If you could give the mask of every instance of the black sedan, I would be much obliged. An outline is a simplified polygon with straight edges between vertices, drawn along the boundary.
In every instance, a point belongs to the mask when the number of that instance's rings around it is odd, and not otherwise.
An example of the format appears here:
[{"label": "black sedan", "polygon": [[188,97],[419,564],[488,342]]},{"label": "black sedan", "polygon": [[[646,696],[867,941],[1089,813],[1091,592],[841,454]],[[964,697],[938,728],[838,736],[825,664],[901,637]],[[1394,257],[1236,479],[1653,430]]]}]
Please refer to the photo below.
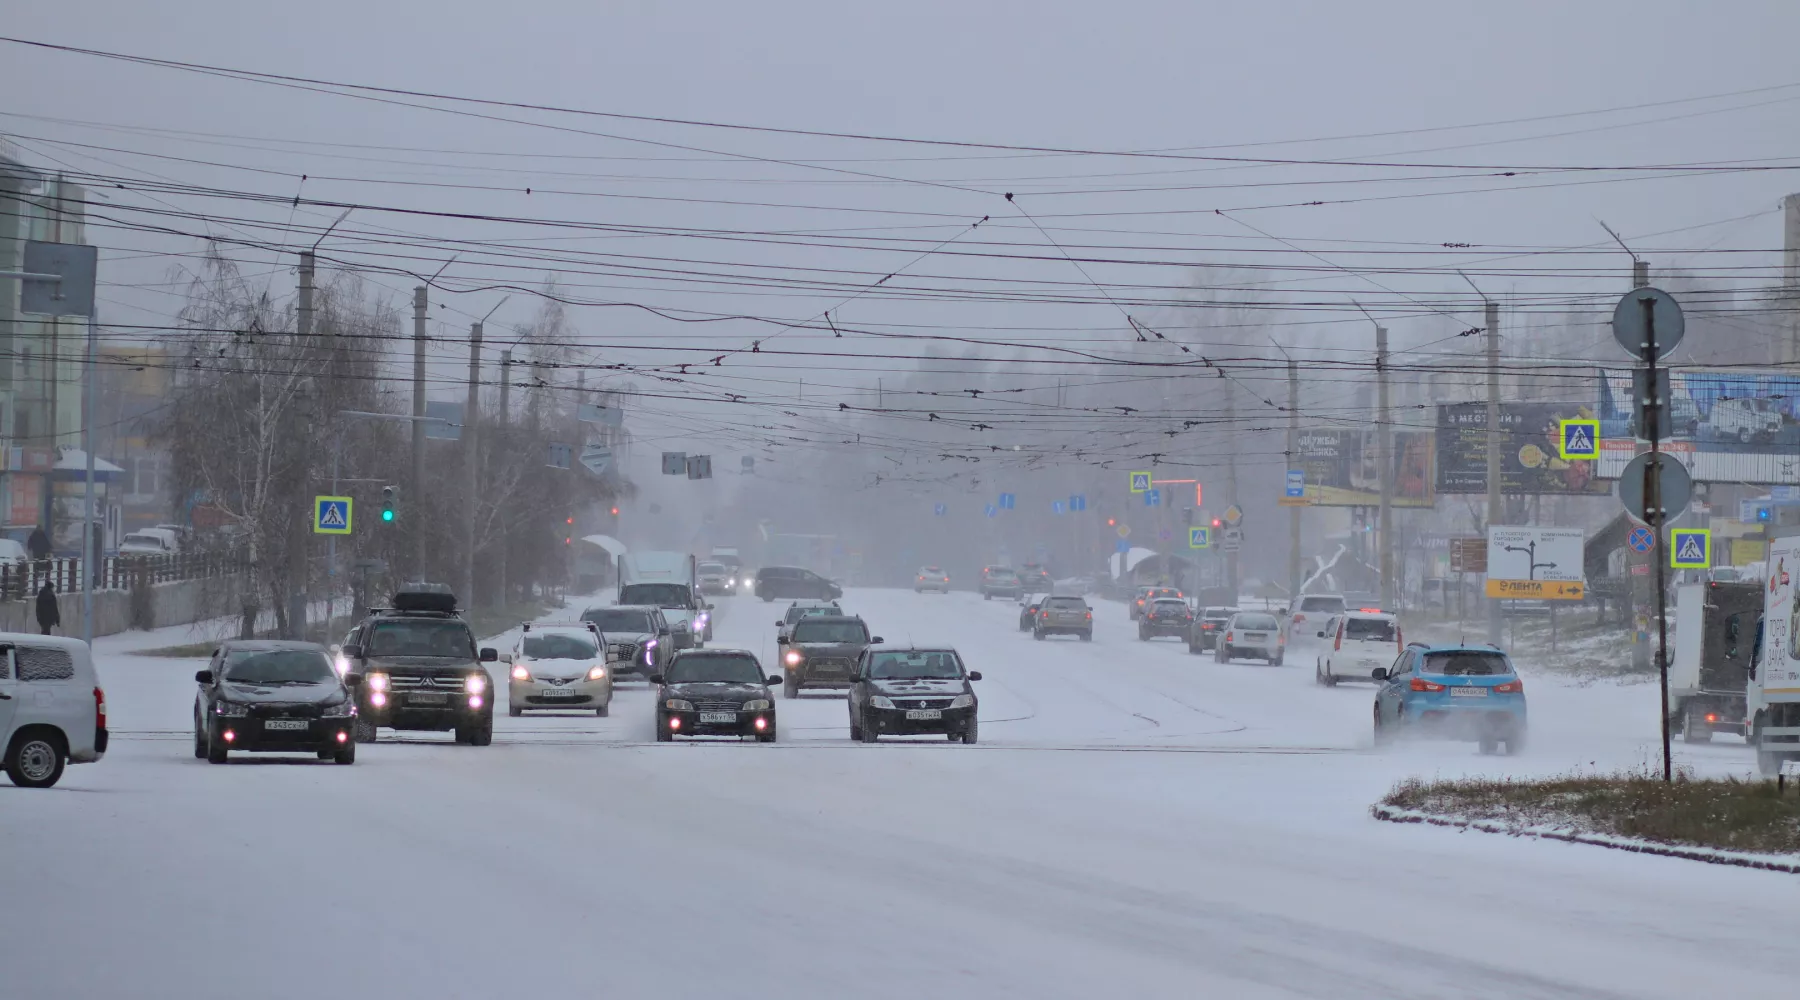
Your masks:
[{"label": "black sedan", "polygon": [[1152,599],[1139,620],[1139,640],[1146,640],[1160,636],[1174,636],[1185,640],[1190,636],[1194,622],[1193,612],[1184,600],[1173,598]]},{"label": "black sedan", "polygon": [[677,736],[753,736],[760,742],[776,742],[777,734],[774,701],[769,685],[783,684],[781,676],[765,676],[755,655],[745,650],[685,650],[675,655],[664,673],[651,676],[650,683],[658,686],[656,701],[656,740],[667,743]]},{"label": "black sedan", "polygon": [[981,680],[981,673],[965,671],[960,655],[952,648],[908,648],[872,647],[864,652],[848,699],[851,739],[872,743],[883,735],[942,735],[974,745],[978,737],[978,702],[970,682]]},{"label": "black sedan", "polygon": [[361,678],[353,677],[340,679],[325,648],[314,643],[264,640],[230,640],[216,648],[208,668],[194,675],[198,686],[194,715],[194,755],[216,764],[226,763],[230,751],[315,753],[320,758],[347,765],[356,761],[354,726],[357,709],[350,690]]}]

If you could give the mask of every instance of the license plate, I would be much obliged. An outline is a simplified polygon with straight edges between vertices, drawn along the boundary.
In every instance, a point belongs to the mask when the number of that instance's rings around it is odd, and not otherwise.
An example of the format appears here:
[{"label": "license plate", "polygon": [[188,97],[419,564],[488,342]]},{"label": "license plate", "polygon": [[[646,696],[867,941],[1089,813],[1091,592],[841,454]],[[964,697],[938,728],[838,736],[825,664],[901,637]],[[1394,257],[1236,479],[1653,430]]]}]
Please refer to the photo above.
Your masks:
[{"label": "license plate", "polygon": [[941,710],[933,709],[927,709],[923,710],[908,710],[905,714],[906,719],[911,720],[934,720],[941,719],[942,715]]},{"label": "license plate", "polygon": [[1265,641],[1268,636],[1264,633],[1245,633],[1244,638],[1248,641]]},{"label": "license plate", "polygon": [[1484,687],[1456,687],[1451,689],[1450,693],[1452,697],[1487,697],[1489,693],[1488,689]]},{"label": "license plate", "polygon": [[438,705],[445,704],[448,699],[448,695],[444,693],[412,693],[407,696],[409,704],[424,705]]},{"label": "license plate", "polygon": [[575,691],[567,688],[545,688],[537,692],[538,696],[549,698],[571,698],[575,696]]},{"label": "license plate", "polygon": [[273,719],[264,721],[264,730],[279,730],[302,731],[309,729],[309,722],[305,720],[290,720]]},{"label": "license plate", "polygon": [[703,724],[731,724],[737,722],[737,712],[701,712],[698,720]]}]

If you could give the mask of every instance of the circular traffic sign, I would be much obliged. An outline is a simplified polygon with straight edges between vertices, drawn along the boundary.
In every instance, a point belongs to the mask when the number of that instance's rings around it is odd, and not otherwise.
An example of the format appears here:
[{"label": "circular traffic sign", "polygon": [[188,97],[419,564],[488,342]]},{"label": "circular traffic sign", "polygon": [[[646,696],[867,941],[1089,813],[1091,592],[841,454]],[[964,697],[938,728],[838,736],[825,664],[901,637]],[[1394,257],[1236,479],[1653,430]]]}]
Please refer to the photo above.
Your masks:
[{"label": "circular traffic sign", "polygon": [[[1656,345],[1656,355],[1659,359],[1669,354],[1682,340],[1685,330],[1684,316],[1678,302],[1667,293],[1653,287],[1644,287],[1627,292],[1616,305],[1612,320],[1612,328],[1616,340],[1631,356],[1640,360],[1645,358],[1649,329],[1645,316],[1653,317]],[[1646,310],[1646,301],[1651,307]]]},{"label": "circular traffic sign", "polygon": [[1692,481],[1687,469],[1678,459],[1667,453],[1660,453],[1660,511],[1648,511],[1645,505],[1645,471],[1651,458],[1651,452],[1638,455],[1629,463],[1618,479],[1618,496],[1628,511],[1641,521],[1654,525],[1660,520],[1665,523],[1678,517],[1686,510],[1692,491]]},{"label": "circular traffic sign", "polygon": [[1639,553],[1648,553],[1654,546],[1655,538],[1654,534],[1649,528],[1640,525],[1633,527],[1628,536],[1628,544],[1631,549]]}]

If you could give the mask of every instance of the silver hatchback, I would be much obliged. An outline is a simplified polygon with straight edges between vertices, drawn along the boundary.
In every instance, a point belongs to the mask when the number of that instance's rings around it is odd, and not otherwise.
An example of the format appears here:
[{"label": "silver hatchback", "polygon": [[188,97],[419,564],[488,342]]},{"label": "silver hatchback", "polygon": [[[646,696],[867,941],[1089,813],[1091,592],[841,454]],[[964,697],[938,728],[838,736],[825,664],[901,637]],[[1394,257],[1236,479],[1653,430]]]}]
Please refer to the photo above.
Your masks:
[{"label": "silver hatchback", "polygon": [[1281,666],[1286,643],[1286,634],[1279,620],[1272,614],[1266,612],[1240,611],[1230,618],[1216,642],[1216,660],[1220,663],[1230,663],[1234,657],[1251,657],[1263,659],[1271,665]]}]

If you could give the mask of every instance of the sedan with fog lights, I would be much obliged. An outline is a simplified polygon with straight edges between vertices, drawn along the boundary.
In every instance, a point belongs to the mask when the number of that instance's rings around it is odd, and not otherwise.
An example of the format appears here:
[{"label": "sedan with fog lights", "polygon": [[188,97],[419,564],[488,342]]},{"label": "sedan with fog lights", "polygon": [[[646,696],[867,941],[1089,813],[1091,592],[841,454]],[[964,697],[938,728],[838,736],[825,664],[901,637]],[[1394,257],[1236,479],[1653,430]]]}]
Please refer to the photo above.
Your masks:
[{"label": "sedan with fog lights", "polygon": [[753,737],[760,742],[775,742],[777,737],[775,706],[770,686],[782,683],[781,676],[765,676],[755,654],[744,650],[685,650],[675,655],[665,671],[649,678],[656,687],[656,741],[667,742],[678,736],[716,736]]},{"label": "sedan with fog lights", "polygon": [[903,648],[871,646],[861,656],[848,701],[851,739],[873,744],[882,735],[945,735],[951,740],[973,745],[978,739],[978,702],[971,683],[981,679],[981,673],[966,671],[958,653],[953,648]]},{"label": "sedan with fog lights", "polygon": [[194,713],[194,756],[218,765],[227,762],[230,751],[310,753],[339,764],[353,764],[356,757],[355,722],[358,709],[350,690],[360,682],[360,676],[339,677],[325,648],[315,643],[268,640],[228,640],[215,650],[207,668],[196,673],[197,692]]},{"label": "sedan with fog lights", "polygon": [[595,712],[600,717],[608,716],[613,693],[612,677],[607,660],[609,646],[606,638],[593,623],[572,624],[526,623],[514,651],[503,658],[510,663],[508,712],[513,718],[534,709],[570,709]]}]

